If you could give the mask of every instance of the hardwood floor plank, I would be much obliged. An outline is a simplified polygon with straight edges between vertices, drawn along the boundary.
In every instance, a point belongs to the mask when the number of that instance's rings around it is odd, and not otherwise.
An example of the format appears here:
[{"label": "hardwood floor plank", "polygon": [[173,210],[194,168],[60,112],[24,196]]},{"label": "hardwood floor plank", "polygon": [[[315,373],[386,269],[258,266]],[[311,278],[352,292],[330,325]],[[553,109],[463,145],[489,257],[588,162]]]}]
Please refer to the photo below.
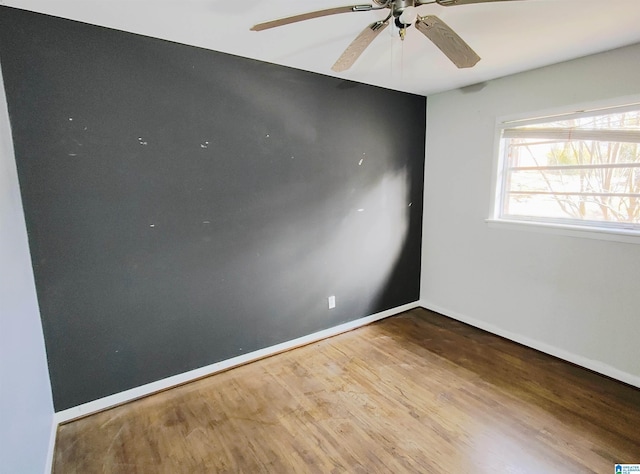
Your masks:
[{"label": "hardwood floor plank", "polygon": [[612,472],[614,463],[640,463],[640,394],[639,390],[434,313],[419,308],[363,328],[243,366],[60,426],[55,450],[54,473],[286,473],[515,472],[519,473]]}]

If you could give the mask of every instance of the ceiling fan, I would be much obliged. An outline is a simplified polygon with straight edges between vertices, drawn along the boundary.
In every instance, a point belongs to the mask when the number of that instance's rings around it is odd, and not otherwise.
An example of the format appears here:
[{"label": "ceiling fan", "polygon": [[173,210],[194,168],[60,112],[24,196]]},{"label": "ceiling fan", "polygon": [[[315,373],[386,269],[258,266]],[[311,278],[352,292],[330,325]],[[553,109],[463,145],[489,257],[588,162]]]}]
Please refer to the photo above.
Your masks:
[{"label": "ceiling fan", "polygon": [[333,72],[341,72],[349,69],[372,42],[389,24],[391,18],[398,29],[400,38],[404,40],[407,28],[414,24],[416,29],[422,33],[438,47],[458,68],[469,68],[474,66],[480,59],[476,52],[442,20],[433,15],[421,16],[417,14],[416,7],[429,4],[437,4],[446,7],[488,2],[509,1],[514,0],[372,0],[374,4],[364,4],[330,8],[301,14],[257,24],[252,27],[251,31],[260,31],[293,23],[335,14],[389,9],[386,17],[367,26],[350,44],[332,67]]}]

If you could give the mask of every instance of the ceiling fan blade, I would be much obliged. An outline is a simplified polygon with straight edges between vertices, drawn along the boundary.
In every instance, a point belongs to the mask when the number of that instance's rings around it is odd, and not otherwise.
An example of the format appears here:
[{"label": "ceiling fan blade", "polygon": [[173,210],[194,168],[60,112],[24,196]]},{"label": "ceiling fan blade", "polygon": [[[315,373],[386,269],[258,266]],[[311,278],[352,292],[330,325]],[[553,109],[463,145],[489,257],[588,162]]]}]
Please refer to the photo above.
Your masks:
[{"label": "ceiling fan blade", "polygon": [[452,6],[472,4],[479,3],[496,2],[501,1],[521,1],[519,0],[436,0],[436,4],[437,3],[442,6]]},{"label": "ceiling fan blade", "polygon": [[370,44],[389,24],[387,21],[378,21],[369,25],[355,38],[338,59],[331,69],[336,72],[342,72],[350,68]]},{"label": "ceiling fan blade", "polygon": [[472,67],[481,59],[462,38],[461,38],[445,23],[436,16],[431,15],[418,18],[414,26],[429,39],[459,68],[468,68]]},{"label": "ceiling fan blade", "polygon": [[353,12],[360,11],[368,11],[374,9],[373,5],[349,5],[351,6],[338,7],[311,12],[301,14],[279,19],[257,24],[250,29],[252,31],[260,31],[293,23],[330,15]]}]

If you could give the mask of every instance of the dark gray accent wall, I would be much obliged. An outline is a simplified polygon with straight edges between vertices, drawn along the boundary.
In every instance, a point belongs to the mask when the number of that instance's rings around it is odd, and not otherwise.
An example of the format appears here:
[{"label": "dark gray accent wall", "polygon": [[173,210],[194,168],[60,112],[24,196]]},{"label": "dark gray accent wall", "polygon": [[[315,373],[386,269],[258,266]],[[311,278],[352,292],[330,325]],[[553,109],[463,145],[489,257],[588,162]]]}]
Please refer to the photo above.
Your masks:
[{"label": "dark gray accent wall", "polygon": [[[60,410],[417,300],[419,293],[426,98],[360,84],[188,46],[0,6],[0,54],[56,410]],[[328,310],[327,297],[335,294],[337,307]]]}]

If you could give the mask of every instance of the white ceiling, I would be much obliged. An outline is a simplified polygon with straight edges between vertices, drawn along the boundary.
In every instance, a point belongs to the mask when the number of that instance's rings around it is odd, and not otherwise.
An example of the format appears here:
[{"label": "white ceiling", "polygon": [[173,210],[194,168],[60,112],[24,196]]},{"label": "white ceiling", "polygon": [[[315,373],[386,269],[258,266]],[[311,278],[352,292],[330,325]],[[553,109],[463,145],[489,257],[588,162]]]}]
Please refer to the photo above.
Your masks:
[{"label": "white ceiling", "polygon": [[473,68],[459,70],[431,43],[414,28],[408,29],[406,41],[401,42],[391,27],[381,33],[350,70],[339,74],[332,72],[331,66],[358,33],[370,23],[384,17],[384,12],[359,12],[324,17],[260,32],[248,30],[255,23],[325,8],[362,3],[367,0],[250,0],[243,2],[218,0],[0,0],[0,5],[12,6],[229,53],[389,88],[425,95],[478,83],[494,78],[640,42],[640,0],[527,0],[448,7],[425,5],[419,8],[420,15],[435,14],[452,27],[483,59]]}]

